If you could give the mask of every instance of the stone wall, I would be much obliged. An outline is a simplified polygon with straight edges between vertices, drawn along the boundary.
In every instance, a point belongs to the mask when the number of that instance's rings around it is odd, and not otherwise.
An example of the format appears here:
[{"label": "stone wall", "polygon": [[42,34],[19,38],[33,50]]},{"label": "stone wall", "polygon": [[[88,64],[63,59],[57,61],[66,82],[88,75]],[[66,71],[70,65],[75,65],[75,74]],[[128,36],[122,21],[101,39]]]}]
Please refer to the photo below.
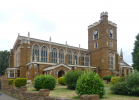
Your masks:
[{"label": "stone wall", "polygon": [[1,76],[0,77],[1,81],[3,79],[7,79],[7,75],[3,75]]},{"label": "stone wall", "polygon": [[[22,100],[71,100],[73,99],[61,98],[55,97],[51,97],[49,96],[50,90],[48,89],[40,89],[39,92],[27,92],[27,88],[26,86],[22,86],[19,88],[15,89],[15,86],[13,85],[9,85],[8,80],[3,80],[2,91],[3,92],[12,96],[17,97],[15,98],[20,98]],[[98,95],[82,95],[80,98],[80,100],[100,100]]]}]

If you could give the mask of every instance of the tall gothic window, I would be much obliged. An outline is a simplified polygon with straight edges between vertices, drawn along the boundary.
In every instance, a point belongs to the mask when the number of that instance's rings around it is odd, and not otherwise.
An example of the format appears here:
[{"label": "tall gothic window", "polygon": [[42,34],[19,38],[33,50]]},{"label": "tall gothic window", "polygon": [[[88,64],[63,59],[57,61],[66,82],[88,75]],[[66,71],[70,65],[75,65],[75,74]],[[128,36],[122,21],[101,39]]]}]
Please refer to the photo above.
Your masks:
[{"label": "tall gothic window", "polygon": [[82,53],[81,56],[81,65],[84,65],[84,53]]},{"label": "tall gothic window", "polygon": [[20,51],[18,54],[18,66],[16,67],[20,66]]},{"label": "tall gothic window", "polygon": [[73,59],[73,63],[74,65],[76,60],[76,66],[77,64],[77,52],[74,52]]},{"label": "tall gothic window", "polygon": [[110,29],[110,33],[109,34],[111,39],[113,39],[113,31],[111,27]]},{"label": "tall gothic window", "polygon": [[85,61],[85,65],[88,66],[89,66],[89,54],[86,54]]},{"label": "tall gothic window", "polygon": [[44,45],[41,49],[41,61],[43,62],[47,62],[47,47],[45,46]]},{"label": "tall gothic window", "polygon": [[93,34],[94,34],[94,40],[97,39],[98,39],[98,30],[96,28]]},{"label": "tall gothic window", "polygon": [[71,64],[72,64],[72,52],[70,50],[68,53],[68,63]]},{"label": "tall gothic window", "polygon": [[114,67],[114,56],[113,52],[110,52],[108,58],[108,67],[111,69],[115,68]]},{"label": "tall gothic window", "polygon": [[57,63],[57,50],[58,49],[54,48],[52,50],[52,62]]},{"label": "tall gothic window", "polygon": [[[38,60],[39,62],[39,46],[38,45],[34,45],[33,48],[32,57],[32,61],[35,61],[35,58],[37,62]],[[35,57],[36,54],[36,58]]]},{"label": "tall gothic window", "polygon": [[59,51],[59,63],[64,63],[64,51],[65,50],[61,49]]}]

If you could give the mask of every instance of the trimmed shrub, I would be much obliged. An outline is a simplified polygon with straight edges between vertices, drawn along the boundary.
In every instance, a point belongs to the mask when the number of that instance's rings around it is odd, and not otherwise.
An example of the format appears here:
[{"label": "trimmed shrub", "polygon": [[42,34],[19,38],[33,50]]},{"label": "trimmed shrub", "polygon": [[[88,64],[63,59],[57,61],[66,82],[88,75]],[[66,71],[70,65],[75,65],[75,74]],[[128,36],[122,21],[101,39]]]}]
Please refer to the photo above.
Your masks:
[{"label": "trimmed shrub", "polygon": [[119,82],[124,82],[125,81],[125,77],[120,77]]},{"label": "trimmed shrub", "polygon": [[78,77],[82,75],[80,74],[82,74],[84,73],[80,70],[76,70],[72,71],[68,71],[65,75],[65,81],[67,85],[67,88],[70,89],[75,90]]},{"label": "trimmed shrub", "polygon": [[77,79],[76,93],[80,96],[84,94],[90,95],[95,94],[99,95],[100,99],[105,93],[105,90],[103,81],[100,79],[99,75],[94,73],[90,70],[88,71],[79,77],[78,81]]},{"label": "trimmed shrub", "polygon": [[65,85],[66,84],[64,78],[65,77],[59,77],[58,79],[58,83],[62,85]]},{"label": "trimmed shrub", "polygon": [[112,87],[109,89],[115,93],[115,94],[119,94],[126,95],[128,94],[127,82],[117,82],[119,83],[115,83],[113,87]]},{"label": "trimmed shrub", "polygon": [[25,78],[16,78],[15,81],[15,86],[20,88],[22,86],[26,86],[27,82],[27,79]]},{"label": "trimmed shrub", "polygon": [[111,78],[115,76],[116,75],[108,75],[110,76],[105,76],[104,75],[103,80],[107,80],[107,83],[110,82]]},{"label": "trimmed shrub", "polygon": [[116,76],[111,78],[111,83],[114,84],[118,82],[119,82],[120,76]]},{"label": "trimmed shrub", "polygon": [[34,78],[33,85],[35,89],[36,87],[37,91],[41,89],[50,89],[51,90],[55,88],[56,84],[56,80],[53,76],[49,75],[39,75],[41,76],[36,76],[35,80]]},{"label": "trimmed shrub", "polygon": [[15,84],[15,79],[8,79],[9,81],[9,85],[11,85]]}]

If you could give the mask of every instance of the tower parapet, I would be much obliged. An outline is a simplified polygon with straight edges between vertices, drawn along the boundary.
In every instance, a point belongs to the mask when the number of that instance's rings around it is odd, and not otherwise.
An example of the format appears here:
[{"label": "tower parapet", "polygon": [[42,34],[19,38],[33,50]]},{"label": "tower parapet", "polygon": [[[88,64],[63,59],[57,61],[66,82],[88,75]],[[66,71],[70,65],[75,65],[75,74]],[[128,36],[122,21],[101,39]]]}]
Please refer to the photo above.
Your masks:
[{"label": "tower parapet", "polygon": [[[99,20],[99,21],[92,24],[88,26],[88,29],[90,29],[98,25],[104,20],[108,20],[108,12],[102,12],[100,15],[101,20]],[[117,27],[117,24],[114,23],[110,21],[108,21],[108,24],[113,25],[111,26]]]},{"label": "tower parapet", "polygon": [[102,12],[100,15],[100,17],[104,16],[108,16],[108,12]]}]

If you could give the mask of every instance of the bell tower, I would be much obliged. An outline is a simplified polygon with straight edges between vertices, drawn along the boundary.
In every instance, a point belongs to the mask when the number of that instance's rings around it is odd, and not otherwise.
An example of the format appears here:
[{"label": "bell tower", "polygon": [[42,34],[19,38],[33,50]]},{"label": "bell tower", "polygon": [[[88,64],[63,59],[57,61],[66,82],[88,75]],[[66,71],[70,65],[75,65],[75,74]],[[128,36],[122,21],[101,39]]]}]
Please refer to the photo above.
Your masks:
[{"label": "bell tower", "polygon": [[101,78],[106,75],[109,75],[114,73],[112,72],[116,69],[115,57],[117,50],[117,25],[114,23],[108,20],[108,12],[102,12],[100,15],[100,20],[89,26],[88,27],[88,48],[90,52],[90,62],[91,66],[95,66],[99,68],[99,72],[98,72]]}]

